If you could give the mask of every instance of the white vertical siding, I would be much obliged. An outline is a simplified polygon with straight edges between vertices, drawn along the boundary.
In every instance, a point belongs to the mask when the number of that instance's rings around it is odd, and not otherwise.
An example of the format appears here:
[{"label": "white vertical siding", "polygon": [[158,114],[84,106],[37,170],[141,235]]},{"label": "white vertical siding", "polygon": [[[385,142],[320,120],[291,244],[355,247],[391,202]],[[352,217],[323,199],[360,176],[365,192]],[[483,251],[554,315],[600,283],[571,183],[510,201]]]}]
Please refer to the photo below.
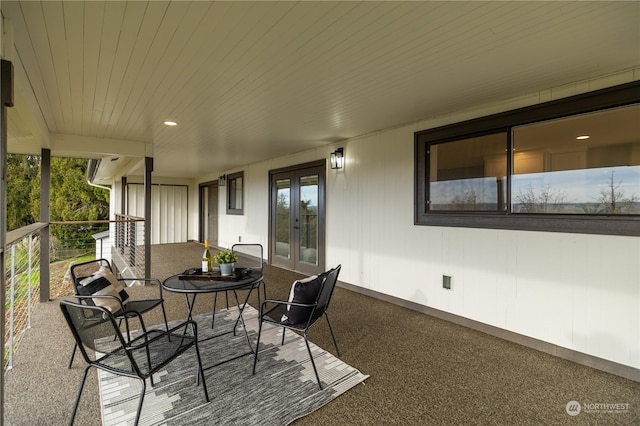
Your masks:
[{"label": "white vertical siding", "polygon": [[[152,223],[151,238],[151,244],[158,244],[184,242],[188,241],[188,186],[174,185],[153,185],[151,191],[151,219]],[[144,217],[144,186],[139,184],[128,185],[128,215]]]},{"label": "white vertical siding", "polygon": [[[414,131],[549,100],[602,87],[599,81],[590,81],[550,90],[482,108],[356,138],[337,145],[345,148],[346,165],[342,171],[327,169],[327,267],[342,264],[341,281],[444,311],[573,350],[640,369],[640,238],[632,237],[418,226],[414,226]],[[239,216],[225,215],[225,196],[221,196],[220,236],[222,245],[231,245],[241,234],[244,240],[260,241],[267,247],[268,225],[268,170],[325,158],[336,147],[328,147],[245,167],[245,215]],[[442,274],[453,276],[453,290],[443,290]],[[631,71],[614,79],[615,84],[639,78]]]}]

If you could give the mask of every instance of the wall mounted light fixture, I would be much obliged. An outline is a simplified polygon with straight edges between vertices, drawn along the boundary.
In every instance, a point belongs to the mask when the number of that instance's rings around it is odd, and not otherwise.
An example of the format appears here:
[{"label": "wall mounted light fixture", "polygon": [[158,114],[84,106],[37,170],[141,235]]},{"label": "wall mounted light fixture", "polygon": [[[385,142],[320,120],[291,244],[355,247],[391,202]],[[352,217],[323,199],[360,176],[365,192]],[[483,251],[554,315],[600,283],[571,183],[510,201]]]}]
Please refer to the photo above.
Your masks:
[{"label": "wall mounted light fixture", "polygon": [[344,152],[343,148],[339,148],[330,154],[330,159],[331,169],[342,169],[344,166]]},{"label": "wall mounted light fixture", "polygon": [[220,175],[218,179],[218,186],[225,186],[226,180],[226,175]]}]

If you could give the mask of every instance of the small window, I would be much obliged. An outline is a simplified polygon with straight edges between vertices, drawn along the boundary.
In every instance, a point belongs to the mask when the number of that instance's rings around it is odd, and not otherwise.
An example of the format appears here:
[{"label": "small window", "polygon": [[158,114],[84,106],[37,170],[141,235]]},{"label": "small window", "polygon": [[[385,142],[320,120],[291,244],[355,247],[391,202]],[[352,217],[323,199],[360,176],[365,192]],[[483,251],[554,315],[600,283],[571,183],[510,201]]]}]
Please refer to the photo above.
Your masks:
[{"label": "small window", "polygon": [[239,172],[229,175],[227,179],[227,214],[243,215],[243,172]]}]

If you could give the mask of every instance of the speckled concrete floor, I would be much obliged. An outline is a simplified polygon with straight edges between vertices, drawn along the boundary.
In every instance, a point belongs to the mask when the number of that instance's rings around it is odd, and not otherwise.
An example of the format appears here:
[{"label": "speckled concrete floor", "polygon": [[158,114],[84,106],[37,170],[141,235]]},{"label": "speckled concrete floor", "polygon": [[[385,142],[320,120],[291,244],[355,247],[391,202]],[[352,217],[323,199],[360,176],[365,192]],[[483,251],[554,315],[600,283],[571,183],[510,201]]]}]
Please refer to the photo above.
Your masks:
[{"label": "speckled concrete floor", "polygon": [[[371,377],[318,411],[296,422],[300,425],[485,425],[640,424],[640,383],[624,379],[388,303],[339,288],[334,293],[330,314],[343,360]],[[66,425],[83,371],[81,360],[77,359],[72,369],[66,369],[73,341],[58,308],[59,300],[37,305],[32,327],[26,334],[14,359],[14,368],[5,374],[5,400],[4,421],[6,425]],[[193,266],[200,258],[202,246],[196,243],[159,245],[152,247],[152,276],[162,279]],[[92,370],[84,392],[76,421],[76,425],[100,425],[100,415],[96,373]],[[267,266],[265,276],[269,298],[286,298],[291,282],[303,275]],[[603,409],[587,410],[587,405],[577,417],[567,415],[566,404],[574,400],[584,404],[629,404],[627,409],[609,412]],[[184,299],[179,295],[164,293],[169,319],[185,317]],[[322,347],[333,350],[326,326],[318,325],[310,334],[310,339]],[[211,310],[212,298],[198,298],[197,311]],[[158,292],[156,287],[131,289],[141,298],[147,292]],[[159,313],[146,319],[149,323],[161,321]]]}]

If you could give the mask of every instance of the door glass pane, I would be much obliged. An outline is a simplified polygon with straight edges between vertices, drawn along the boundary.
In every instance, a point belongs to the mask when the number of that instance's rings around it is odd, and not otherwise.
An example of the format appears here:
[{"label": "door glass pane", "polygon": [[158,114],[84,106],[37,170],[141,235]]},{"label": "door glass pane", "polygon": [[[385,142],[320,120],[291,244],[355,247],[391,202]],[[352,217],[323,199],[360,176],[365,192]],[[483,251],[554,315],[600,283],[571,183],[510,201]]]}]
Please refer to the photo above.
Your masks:
[{"label": "door glass pane", "polygon": [[289,179],[276,180],[277,201],[276,212],[275,234],[276,242],[276,255],[290,258],[290,191],[291,183]]},{"label": "door glass pane", "polygon": [[319,178],[316,174],[312,176],[305,176],[300,178],[300,194],[299,217],[300,222],[299,227],[299,260],[306,263],[317,264],[318,238],[318,186]]}]

